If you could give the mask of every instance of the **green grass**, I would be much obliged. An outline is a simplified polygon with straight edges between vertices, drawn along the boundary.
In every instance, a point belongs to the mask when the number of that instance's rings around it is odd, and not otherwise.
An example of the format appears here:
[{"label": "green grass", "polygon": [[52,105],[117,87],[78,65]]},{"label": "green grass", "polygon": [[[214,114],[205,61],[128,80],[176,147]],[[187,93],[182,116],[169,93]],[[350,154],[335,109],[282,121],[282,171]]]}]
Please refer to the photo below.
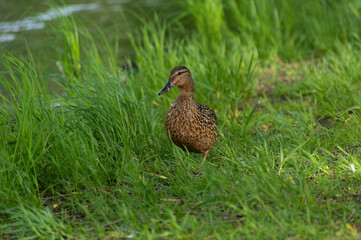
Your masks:
[{"label": "green grass", "polygon": [[[57,50],[62,69],[57,73],[44,72],[30,46],[26,58],[2,49],[0,60],[2,68],[0,79],[3,89],[0,122],[0,238],[83,239],[237,239],[241,238],[252,239],[357,239],[361,237],[361,149],[359,143],[361,137],[360,54],[360,4],[356,1],[308,1],[300,5],[295,1],[207,1],[199,2],[189,0],[182,8],[183,20],[169,21],[157,15],[152,19],[143,19],[144,26],[131,36],[138,72],[129,74],[119,67],[118,45],[110,45],[101,31],[96,39],[85,30],[78,28],[74,19],[61,19],[55,30],[64,47]],[[182,151],[167,141],[163,128],[163,118],[177,94],[176,88],[160,97],[156,94],[166,82],[170,70],[177,65],[185,65],[191,70],[195,83],[195,99],[215,109],[222,134],[210,153],[204,166],[200,165],[203,156]],[[49,94],[48,83],[60,79],[64,95]],[[196,23],[196,29],[187,28],[189,21]]]}]

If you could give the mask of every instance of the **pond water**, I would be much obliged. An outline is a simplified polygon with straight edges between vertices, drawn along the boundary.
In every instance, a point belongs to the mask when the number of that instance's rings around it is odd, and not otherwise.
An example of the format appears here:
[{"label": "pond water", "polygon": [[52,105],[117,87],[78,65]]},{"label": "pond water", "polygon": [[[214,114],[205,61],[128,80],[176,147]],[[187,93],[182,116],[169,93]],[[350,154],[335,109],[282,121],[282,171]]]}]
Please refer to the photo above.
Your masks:
[{"label": "pond water", "polygon": [[100,8],[100,4],[96,3],[91,3],[89,4],[74,4],[66,6],[60,7],[57,9],[49,9],[44,12],[39,12],[34,16],[30,17],[26,17],[22,19],[13,21],[6,21],[0,23],[0,42],[12,41],[16,39],[15,33],[33,30],[44,29],[46,25],[45,24],[46,22],[51,21],[62,16],[67,18],[70,14],[82,11],[95,11]]},{"label": "pond water", "polygon": [[72,14],[83,23],[88,24],[87,29],[95,28],[95,25],[99,26],[105,33],[107,37],[112,38],[111,31],[107,34],[106,29],[116,25],[118,32],[124,33],[124,38],[120,39],[120,52],[123,54],[130,54],[129,42],[127,41],[126,34],[131,23],[124,24],[124,17],[130,21],[127,16],[135,12],[147,15],[155,11],[159,11],[167,5],[167,1],[155,0],[101,0],[95,1],[73,0],[55,1],[57,9],[50,6],[46,0],[4,0],[0,2],[0,48],[4,48],[11,52],[16,52],[25,53],[27,45],[34,53],[40,53],[45,50],[42,49],[47,40],[51,43],[51,23],[61,16],[67,17]]},{"label": "pond water", "polygon": [[[0,0],[0,51],[4,49],[12,54],[16,55],[20,54],[26,57],[29,48],[37,65],[41,67],[41,71],[46,74],[59,73],[59,69],[56,64],[59,60],[59,53],[56,53],[57,49],[62,49],[63,45],[55,36],[54,31],[60,16],[68,17],[72,14],[76,21],[79,28],[85,28],[96,37],[99,27],[105,35],[111,46],[117,42],[119,47],[117,54],[120,66],[133,54],[127,33],[141,27],[134,16],[151,17],[155,11],[160,15],[167,12],[171,5],[170,1],[162,0],[52,0],[52,5],[50,5],[48,0]],[[48,84],[48,90],[52,93],[64,94],[62,90],[56,82],[51,80]],[[8,95],[0,84],[0,94]],[[0,71],[4,68],[0,65]]]}]

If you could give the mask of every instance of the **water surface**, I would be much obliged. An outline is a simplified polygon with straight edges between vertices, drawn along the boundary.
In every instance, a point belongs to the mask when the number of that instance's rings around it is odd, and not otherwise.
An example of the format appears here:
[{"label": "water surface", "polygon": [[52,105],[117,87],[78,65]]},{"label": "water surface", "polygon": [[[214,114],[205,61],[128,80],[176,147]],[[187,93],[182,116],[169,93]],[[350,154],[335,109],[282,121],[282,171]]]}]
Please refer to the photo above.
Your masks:
[{"label": "water surface", "polygon": [[[117,53],[120,66],[124,62],[125,58],[132,55],[132,50],[127,33],[139,27],[139,21],[135,21],[134,13],[138,14],[144,17],[150,16],[155,11],[161,14],[162,10],[168,7],[169,2],[162,0],[93,0],[89,1],[79,0],[64,0],[65,5],[59,0],[56,4],[56,8],[49,5],[47,0],[0,0],[0,47],[15,55],[19,54],[26,56],[29,48],[32,53],[37,65],[41,66],[43,73],[48,74],[59,73],[59,68],[56,63],[59,62],[59,52],[63,47],[62,43],[58,41],[54,33],[59,17],[67,17],[73,15],[80,29],[85,28],[96,38],[98,35],[98,26],[103,32],[112,46],[117,42],[119,49]],[[50,91],[61,92],[58,85],[51,80],[49,84]],[[0,92],[2,88],[0,85]]]},{"label": "water surface", "polygon": [[[147,14],[154,11],[161,11],[161,8],[167,5],[166,1],[158,0],[95,0],[91,1],[77,0],[65,0],[65,6],[59,1],[56,8],[51,7],[46,0],[18,0],[14,1],[0,1],[0,47],[5,48],[11,52],[18,52],[22,53],[26,52],[26,43],[33,52],[41,52],[45,41],[49,40],[49,44],[51,44],[51,32],[50,27],[53,22],[61,16],[66,17],[72,14],[83,22],[89,30],[94,29],[97,24],[101,29],[105,30],[107,36],[110,39],[114,38],[111,32],[107,32],[106,30],[116,25],[118,33],[123,33],[124,39],[121,40],[120,51],[123,54],[129,54],[129,43],[126,38],[126,32],[130,30],[128,25],[137,24],[132,22],[132,18],[127,18],[127,14],[129,15],[133,12],[138,12],[142,14]],[[128,21],[125,25],[125,17]]]}]

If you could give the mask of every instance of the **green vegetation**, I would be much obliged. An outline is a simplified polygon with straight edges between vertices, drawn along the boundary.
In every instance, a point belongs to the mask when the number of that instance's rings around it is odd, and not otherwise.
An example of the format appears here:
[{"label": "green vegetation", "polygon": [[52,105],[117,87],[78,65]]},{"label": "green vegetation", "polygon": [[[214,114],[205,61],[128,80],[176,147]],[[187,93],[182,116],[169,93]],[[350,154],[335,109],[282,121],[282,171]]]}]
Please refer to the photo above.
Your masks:
[{"label": "green vegetation", "polygon": [[[117,53],[118,45],[112,46],[100,31],[96,38],[84,30],[79,30],[74,19],[62,19],[55,30],[64,47],[57,50],[60,69],[57,74],[44,72],[30,49],[26,58],[2,49],[0,79],[3,89],[0,122],[0,238],[92,239],[223,239],[256,238],[299,239],[360,238],[361,226],[361,113],[361,63],[360,59],[361,7],[358,1],[278,1],[274,0],[252,1],[190,1],[177,8],[183,19],[169,20],[159,15],[141,22],[144,26],[131,36],[135,59],[139,70],[135,73],[128,73],[122,69]],[[178,91],[174,89],[160,98],[157,93],[165,84],[170,70],[177,65],[185,65],[191,70],[195,81],[195,99],[215,109],[219,120],[222,136],[211,151],[204,166],[200,165],[203,156],[182,151],[167,141],[163,128],[163,119]],[[66,96],[49,94],[48,83],[59,78]],[[189,22],[196,23],[196,29],[189,29]]]}]

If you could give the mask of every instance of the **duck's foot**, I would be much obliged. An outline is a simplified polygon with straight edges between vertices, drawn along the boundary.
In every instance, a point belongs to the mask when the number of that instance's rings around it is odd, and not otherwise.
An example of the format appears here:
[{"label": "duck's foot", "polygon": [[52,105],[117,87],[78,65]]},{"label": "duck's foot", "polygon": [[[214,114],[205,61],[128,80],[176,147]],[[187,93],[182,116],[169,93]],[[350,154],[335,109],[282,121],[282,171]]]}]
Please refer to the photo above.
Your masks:
[{"label": "duck's foot", "polygon": [[205,162],[207,155],[209,151],[210,150],[206,150],[204,153],[203,162],[202,160],[201,166],[202,164],[202,167]]}]

